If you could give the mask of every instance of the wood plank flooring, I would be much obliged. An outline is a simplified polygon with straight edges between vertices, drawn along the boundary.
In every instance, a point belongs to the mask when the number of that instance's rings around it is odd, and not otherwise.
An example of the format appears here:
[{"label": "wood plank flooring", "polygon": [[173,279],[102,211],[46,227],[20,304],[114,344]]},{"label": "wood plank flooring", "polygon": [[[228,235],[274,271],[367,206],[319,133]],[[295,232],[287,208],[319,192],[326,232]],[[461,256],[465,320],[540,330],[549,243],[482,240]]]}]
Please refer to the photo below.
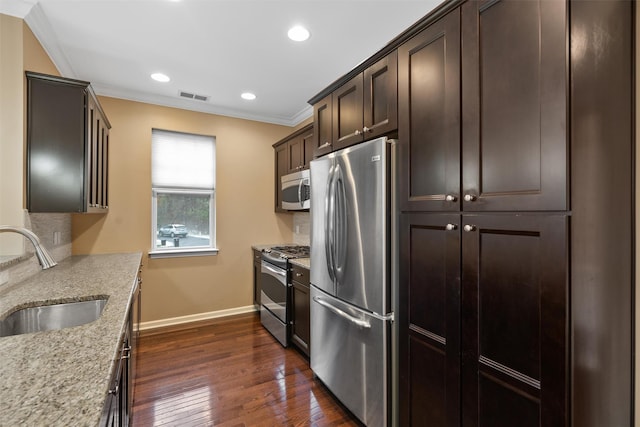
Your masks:
[{"label": "wood plank flooring", "polygon": [[140,339],[133,408],[133,426],[360,426],[359,422],[337,402],[320,381],[314,380],[307,360],[293,348],[283,348],[261,325],[257,314],[252,313],[195,324],[187,329],[164,330],[160,333],[143,333]]}]

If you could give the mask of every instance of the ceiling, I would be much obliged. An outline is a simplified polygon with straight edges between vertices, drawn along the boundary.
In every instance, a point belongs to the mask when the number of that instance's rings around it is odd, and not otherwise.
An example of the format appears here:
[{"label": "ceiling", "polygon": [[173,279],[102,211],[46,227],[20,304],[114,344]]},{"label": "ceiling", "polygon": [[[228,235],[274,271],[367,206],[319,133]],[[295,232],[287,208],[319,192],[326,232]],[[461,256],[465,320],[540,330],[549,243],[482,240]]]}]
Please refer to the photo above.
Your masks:
[{"label": "ceiling", "polygon": [[[63,76],[89,81],[99,95],[109,96],[186,109],[292,126],[311,116],[312,110],[307,101],[338,78],[351,70],[437,6],[443,0],[173,0],[0,0],[0,12],[23,18],[39,40]],[[287,39],[287,30],[295,24],[303,24],[312,34],[306,42],[295,42]],[[208,101],[198,101],[179,97],[180,91],[207,96]],[[153,72],[162,72],[172,79],[167,83],[159,83],[150,79]],[[258,98],[252,101],[241,99],[240,94],[246,91],[254,92]]]}]

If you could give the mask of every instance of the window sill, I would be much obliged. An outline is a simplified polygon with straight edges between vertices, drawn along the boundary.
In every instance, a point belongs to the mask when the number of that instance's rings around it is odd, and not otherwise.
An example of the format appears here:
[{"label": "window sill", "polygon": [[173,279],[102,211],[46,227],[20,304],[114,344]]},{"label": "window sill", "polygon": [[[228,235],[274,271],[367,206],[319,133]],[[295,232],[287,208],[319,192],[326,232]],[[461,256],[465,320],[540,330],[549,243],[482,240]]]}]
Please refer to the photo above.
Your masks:
[{"label": "window sill", "polygon": [[208,248],[204,249],[191,249],[169,250],[153,251],[153,250],[148,253],[149,258],[169,258],[182,257],[205,256],[214,256],[218,254],[219,250],[216,248]]}]

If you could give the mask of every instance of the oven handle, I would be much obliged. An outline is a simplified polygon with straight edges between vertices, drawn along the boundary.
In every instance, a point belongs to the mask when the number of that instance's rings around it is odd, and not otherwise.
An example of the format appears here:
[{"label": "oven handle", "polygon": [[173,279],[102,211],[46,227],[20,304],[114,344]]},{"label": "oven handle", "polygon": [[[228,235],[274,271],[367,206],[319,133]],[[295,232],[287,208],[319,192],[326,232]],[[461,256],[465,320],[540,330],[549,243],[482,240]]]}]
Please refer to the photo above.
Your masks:
[{"label": "oven handle", "polygon": [[312,300],[331,311],[337,315],[363,328],[371,328],[371,324],[368,322],[350,315],[342,310],[334,306],[320,297],[315,296]]},{"label": "oven handle", "polygon": [[270,267],[267,263],[263,261],[261,264],[261,273],[264,273],[269,275],[275,278],[279,281],[286,285],[286,270],[276,269],[272,267]]}]

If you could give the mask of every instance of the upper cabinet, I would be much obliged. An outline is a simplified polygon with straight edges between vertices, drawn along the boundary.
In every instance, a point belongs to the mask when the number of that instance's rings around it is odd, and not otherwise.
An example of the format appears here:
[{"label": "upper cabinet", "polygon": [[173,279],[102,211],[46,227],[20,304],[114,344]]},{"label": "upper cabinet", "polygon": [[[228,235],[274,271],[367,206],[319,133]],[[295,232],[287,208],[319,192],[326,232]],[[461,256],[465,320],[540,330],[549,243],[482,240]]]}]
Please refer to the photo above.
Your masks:
[{"label": "upper cabinet", "polygon": [[397,129],[397,51],[392,51],[384,57],[358,74],[323,98],[313,103],[314,109],[315,138],[314,143],[316,157],[323,155],[335,150],[341,149],[359,142],[389,133]]},{"label": "upper cabinet", "polygon": [[460,206],[460,12],[456,9],[415,36],[398,48],[399,124],[399,153],[401,165],[399,169],[399,199],[402,211],[456,211]]},{"label": "upper cabinet", "polygon": [[287,164],[288,174],[309,168],[309,163],[313,158],[313,125],[307,125],[301,132],[296,132],[296,136],[292,136],[287,142]]},{"label": "upper cabinet", "polygon": [[566,7],[562,1],[533,2],[473,1],[448,14],[399,47],[399,132],[401,167],[400,206],[406,211],[513,211],[551,211],[567,209],[567,106]]},{"label": "upper cabinet", "polygon": [[286,210],[282,209],[282,194],[281,177],[285,175],[309,168],[309,162],[313,159],[314,145],[314,129],[313,124],[309,124],[283,139],[273,145],[275,157],[275,166],[274,164],[275,176],[274,207],[276,212],[289,212]]},{"label": "upper cabinet", "polygon": [[107,213],[108,209],[109,130],[111,126],[88,82],[35,73],[27,72],[27,209],[31,212],[64,212]]},{"label": "upper cabinet", "polygon": [[567,31],[567,4],[561,1],[496,2],[492,0],[467,2],[461,8],[462,48],[462,150],[463,209],[467,211],[502,211],[517,210],[550,211],[567,209],[567,157],[568,135],[567,120],[568,64],[566,39]]},{"label": "upper cabinet", "polygon": [[314,112],[314,141],[313,148],[314,150],[313,157],[319,157],[329,153],[333,150],[332,118],[332,94],[328,94],[322,99],[313,104]]}]

